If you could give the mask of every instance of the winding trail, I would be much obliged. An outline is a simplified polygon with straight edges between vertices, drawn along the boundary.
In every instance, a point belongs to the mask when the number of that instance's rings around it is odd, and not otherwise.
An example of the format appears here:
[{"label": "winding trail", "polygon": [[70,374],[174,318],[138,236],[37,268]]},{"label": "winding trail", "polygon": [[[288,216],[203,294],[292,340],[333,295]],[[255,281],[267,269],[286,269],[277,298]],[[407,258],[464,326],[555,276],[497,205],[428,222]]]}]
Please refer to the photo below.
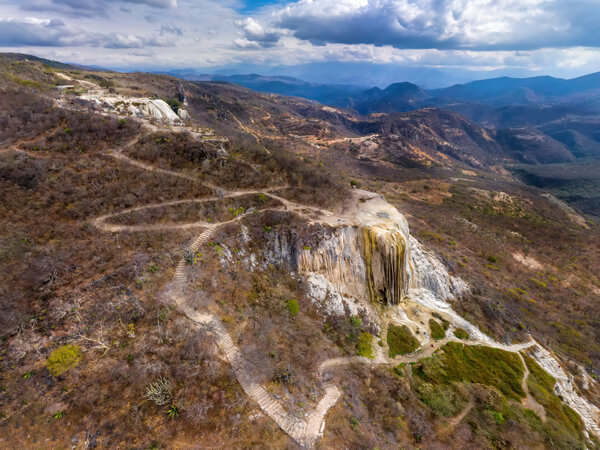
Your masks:
[{"label": "winding trail", "polygon": [[[171,297],[188,318],[204,327],[215,336],[216,344],[226,357],[232,368],[239,383],[248,396],[258,403],[262,410],[285,432],[300,445],[306,447],[312,447],[324,430],[324,419],[327,412],[338,400],[340,393],[336,386],[332,384],[326,384],[324,388],[325,394],[316,407],[305,420],[296,417],[284,409],[279,402],[270,396],[266,389],[253,380],[253,375],[246,365],[243,355],[235,344],[219,319],[213,315],[198,311],[186,297],[185,292],[188,283],[186,271],[187,263],[182,258],[176,268],[174,278],[174,289]],[[192,243],[187,249],[196,252],[210,238],[215,228],[210,228],[203,231]]]},{"label": "winding trail", "polygon": [[[464,341],[450,335],[439,341],[428,341],[416,353],[389,358],[386,349],[378,349],[375,359],[370,359],[358,356],[333,358],[321,362],[317,369],[324,395],[313,410],[302,420],[288,411],[262,386],[257,383],[241,352],[218,317],[207,312],[198,310],[187,293],[188,281],[187,264],[183,256],[177,265],[172,282],[167,290],[167,295],[190,320],[213,335],[217,346],[229,362],[242,389],[273,421],[299,445],[311,449],[324,432],[326,415],[330,408],[336,404],[341,394],[336,385],[323,379],[324,372],[340,366],[356,363],[368,365],[410,363],[432,355],[444,345],[452,341],[470,345],[479,345],[491,347],[519,354],[525,368],[522,386],[527,395],[523,403],[545,418],[544,410],[529,393],[527,386],[528,370],[520,351],[533,347],[540,348],[539,344],[533,339],[526,343],[506,345],[491,341],[468,340]],[[133,159],[123,154],[122,150],[137,141],[132,140],[119,149],[109,151],[109,155],[123,162],[147,170],[181,178],[202,184],[220,195],[199,199],[177,200],[140,206],[105,215],[92,219],[91,223],[99,229],[106,232],[176,230],[195,228],[204,228],[186,248],[195,253],[205,244],[219,227],[239,221],[251,212],[246,212],[229,221],[214,223],[199,221],[190,223],[143,225],[121,225],[106,223],[110,218],[127,213],[152,208],[189,203],[199,203],[252,194],[263,194],[281,202],[282,207],[265,209],[291,211],[307,219],[310,223],[339,224],[341,216],[327,210],[290,201],[272,193],[289,187],[282,186],[265,189],[239,190],[230,191],[188,175],[166,169],[161,169]],[[468,404],[463,411],[450,421],[458,423],[471,410]],[[318,218],[310,218],[305,215],[306,210],[317,214]],[[382,331],[388,326],[385,322]]]},{"label": "winding trail", "polygon": [[205,181],[200,181],[197,177],[166,169],[158,168],[149,164],[133,159],[124,154],[123,151],[126,148],[136,144],[141,138],[137,137],[122,145],[118,150],[110,150],[106,153],[112,157],[139,168],[155,173],[159,173],[183,179],[201,184],[213,190],[219,189],[216,185]]},{"label": "winding trail", "polygon": [[49,159],[51,155],[41,153],[37,151],[27,150],[19,147],[23,145],[33,143],[41,139],[50,137],[58,132],[64,126],[58,125],[40,134],[33,137],[23,138],[17,140],[7,145],[3,145],[3,147],[0,147],[0,153],[7,153],[12,151],[24,154],[34,158],[45,159]]},{"label": "winding trail", "polygon": [[375,358],[371,359],[359,356],[343,357],[328,359],[322,362],[319,366],[319,371],[324,371],[335,367],[357,363],[371,365],[384,364],[395,365],[403,363],[413,363],[425,358],[432,356],[435,352],[449,342],[456,342],[471,346],[483,346],[490,347],[510,352],[517,353],[524,349],[536,346],[537,342],[533,339],[528,342],[520,344],[506,345],[498,343],[485,342],[470,340],[461,340],[453,336],[448,336],[438,341],[429,341],[414,353],[406,355],[397,355],[393,358],[387,356],[387,352],[378,352]]},{"label": "winding trail", "polygon": [[[280,428],[302,447],[311,448],[322,435],[325,427],[325,417],[329,409],[336,404],[341,394],[338,388],[332,383],[323,383],[324,395],[313,410],[304,419],[300,419],[284,409],[282,405],[270,395],[266,389],[255,381],[252,372],[248,368],[242,353],[234,343],[218,317],[198,310],[192,305],[186,291],[188,280],[186,271],[187,263],[183,257],[177,265],[169,295],[171,299],[189,319],[212,334],[218,347],[230,364],[241,387]],[[271,192],[285,189],[290,186],[278,186],[265,189],[258,189],[229,191],[187,175],[165,169],[160,169],[125,156],[121,150],[136,143],[135,139],[123,145],[119,150],[113,150],[108,153],[123,162],[153,172],[163,173],[196,182],[216,191],[221,191],[223,195],[197,199],[176,200],[134,207],[112,214],[108,214],[95,218],[90,222],[97,228],[106,232],[175,230],[201,227],[205,228],[186,249],[196,252],[202,245],[207,242],[216,229],[226,224],[237,222],[253,211],[249,211],[231,220],[218,223],[209,223],[205,221],[179,224],[135,225],[121,225],[106,223],[110,218],[131,212],[173,205],[214,201],[251,194],[263,194],[280,201],[282,207],[269,209],[292,211],[304,216],[304,211],[312,211],[325,216],[332,216],[333,212],[310,206],[299,204],[273,194]]]},{"label": "winding trail", "polygon": [[522,389],[526,395],[521,402],[525,408],[529,409],[533,411],[545,422],[547,418],[545,408],[535,400],[535,399],[531,394],[528,387],[528,380],[530,373],[529,369],[521,352],[518,352],[518,354],[524,367],[524,374],[522,382]]}]

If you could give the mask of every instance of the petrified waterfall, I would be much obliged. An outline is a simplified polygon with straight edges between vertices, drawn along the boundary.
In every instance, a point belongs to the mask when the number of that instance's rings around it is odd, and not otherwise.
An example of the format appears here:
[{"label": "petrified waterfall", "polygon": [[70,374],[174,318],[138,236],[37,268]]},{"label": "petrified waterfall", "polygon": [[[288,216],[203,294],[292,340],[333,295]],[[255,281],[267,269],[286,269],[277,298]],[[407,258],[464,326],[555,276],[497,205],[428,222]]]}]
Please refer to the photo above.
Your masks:
[{"label": "petrified waterfall", "polygon": [[363,303],[370,301],[390,305],[397,305],[409,294],[421,295],[426,292],[432,299],[446,300],[465,290],[466,286],[462,281],[449,275],[442,263],[433,255],[425,250],[416,239],[409,234],[408,225],[403,215],[379,196],[372,196],[369,200],[360,204],[353,224],[331,228],[329,234],[316,246],[298,251],[296,262],[298,271],[307,276],[322,300],[328,295],[355,299]]},{"label": "petrified waterfall", "polygon": [[365,276],[370,298],[381,303],[394,305],[398,304],[407,293],[410,286],[410,278],[411,272],[408,258],[409,254],[408,240],[399,230],[391,230],[377,226],[359,228],[360,241],[362,257],[365,262]]},{"label": "petrified waterfall", "polygon": [[317,247],[301,251],[298,258],[298,268],[300,273],[309,274],[321,274],[341,295],[362,299],[367,299],[393,305],[398,304],[408,293],[412,273],[409,262],[409,241],[400,231],[377,226],[350,226],[335,229],[330,236],[322,241]]}]

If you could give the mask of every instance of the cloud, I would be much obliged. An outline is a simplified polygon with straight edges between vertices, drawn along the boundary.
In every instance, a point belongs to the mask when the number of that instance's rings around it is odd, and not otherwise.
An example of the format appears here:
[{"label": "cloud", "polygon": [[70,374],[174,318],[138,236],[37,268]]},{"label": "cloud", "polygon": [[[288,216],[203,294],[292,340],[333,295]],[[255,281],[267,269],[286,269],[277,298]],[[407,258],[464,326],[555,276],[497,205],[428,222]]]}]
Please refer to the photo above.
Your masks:
[{"label": "cloud", "polygon": [[235,45],[241,48],[265,48],[275,46],[279,41],[283,31],[273,30],[267,31],[261,24],[251,17],[249,17],[243,20],[237,21],[235,23],[243,37],[234,41]]},{"label": "cloud", "polygon": [[253,28],[259,31],[266,25],[272,29],[289,30],[294,37],[319,46],[328,43],[349,44],[369,44],[377,46],[390,46],[401,49],[501,50],[527,50],[551,47],[580,46],[600,47],[600,40],[597,33],[597,25],[600,21],[600,10],[595,2],[588,0],[300,0],[283,7],[273,7],[271,16],[264,16],[264,26],[254,20],[250,22],[245,21],[246,40],[262,42],[251,37]]},{"label": "cloud", "polygon": [[127,33],[109,33],[87,32],[79,28],[69,26],[59,19],[45,20],[31,18],[20,21],[13,19],[0,19],[0,44],[4,47],[37,46],[42,47],[55,47],[78,46],[101,47],[113,49],[126,49],[150,47],[162,47],[172,45],[172,41],[166,38],[158,36],[143,37]]},{"label": "cloud", "polygon": [[183,36],[184,33],[182,29],[176,26],[161,26],[159,33],[161,36],[167,34],[171,34],[179,36]]},{"label": "cloud", "polygon": [[106,48],[115,49],[131,49],[135,48],[140,49],[146,47],[147,41],[141,37],[130,34],[113,33],[105,36],[105,42],[103,46]]},{"label": "cloud", "polygon": [[[108,17],[108,9],[114,5],[121,3],[137,4],[162,9],[170,9],[178,7],[178,0],[22,0],[19,4],[20,9],[27,11],[32,11],[37,13],[46,12],[52,12],[71,17]],[[120,6],[121,11],[131,10],[122,6]]]},{"label": "cloud", "polygon": [[23,21],[18,21],[11,19],[0,19],[0,41],[4,47],[13,47],[25,45],[36,46],[59,46],[75,45],[79,42],[85,41],[84,36],[79,36],[67,27],[63,21],[58,19],[50,20],[26,19]]}]

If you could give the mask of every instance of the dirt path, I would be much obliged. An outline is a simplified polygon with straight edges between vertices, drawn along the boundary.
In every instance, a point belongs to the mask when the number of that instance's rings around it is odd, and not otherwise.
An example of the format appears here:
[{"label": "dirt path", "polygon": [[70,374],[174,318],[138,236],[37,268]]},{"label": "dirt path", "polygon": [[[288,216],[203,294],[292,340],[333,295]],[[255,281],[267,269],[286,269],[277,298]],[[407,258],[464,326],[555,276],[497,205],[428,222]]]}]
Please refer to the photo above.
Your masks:
[{"label": "dirt path", "polygon": [[[229,362],[241,387],[279,427],[302,447],[313,447],[324,431],[326,414],[339,398],[340,392],[335,385],[328,383],[323,384],[324,395],[313,411],[308,414],[305,419],[300,419],[284,409],[280,403],[270,396],[267,390],[254,381],[252,372],[248,369],[243,355],[234,343],[223,325],[217,317],[202,311],[198,311],[191,303],[186,295],[186,288],[188,284],[185,259],[181,258],[177,266],[173,280],[173,287],[170,294],[171,298],[191,321],[207,329],[214,337],[217,345]],[[269,209],[293,211],[301,215],[306,209],[321,214],[332,215],[332,212],[310,206],[298,204],[273,194],[271,192],[288,188],[288,186],[278,186],[266,189],[258,189],[229,191],[186,175],[169,170],[156,168],[123,155],[120,151],[130,145],[135,145],[135,140],[123,145],[120,150],[110,151],[110,155],[120,160],[149,171],[162,173],[194,181],[213,189],[223,191],[225,195],[196,199],[176,200],[130,208],[119,212],[98,217],[92,220],[92,224],[101,230],[107,232],[172,230],[199,227],[205,228],[190,245],[188,249],[195,252],[207,241],[216,229],[226,224],[236,222],[252,212],[248,212],[228,221],[217,223],[210,223],[203,221],[180,224],[132,225],[134,226],[110,224],[105,222],[115,216],[151,208],[189,203],[199,203],[252,194],[264,194],[282,202],[282,207]]]},{"label": "dirt path", "polygon": [[50,137],[59,131],[64,126],[60,125],[52,128],[46,131],[39,135],[33,137],[27,138],[21,138],[16,141],[6,145],[0,148],[0,152],[8,152],[12,151],[24,154],[34,158],[48,159],[52,155],[46,155],[36,151],[27,150],[20,148],[21,146],[35,142],[42,138],[46,138]]},{"label": "dirt path", "polygon": [[221,189],[219,187],[209,182],[201,181],[196,177],[188,175],[178,172],[166,169],[159,168],[151,165],[131,158],[122,153],[124,149],[135,144],[140,138],[133,139],[135,140],[130,141],[117,150],[112,150],[107,153],[110,156],[126,163],[150,172],[159,173],[183,179],[197,183],[199,183],[213,190]]},{"label": "dirt path", "polygon": [[[172,299],[190,320],[209,331],[214,337],[217,345],[230,364],[241,387],[279,427],[302,447],[313,447],[324,431],[326,413],[337,401],[341,394],[338,388],[333,384],[323,382],[324,395],[315,408],[305,419],[299,419],[284,409],[278,401],[271,397],[267,390],[254,381],[252,373],[248,369],[243,355],[234,343],[220,320],[212,314],[197,310],[186,295],[188,280],[186,271],[187,265],[182,257],[177,266],[173,280],[173,287],[170,295]],[[151,172],[156,172],[185,179],[199,183],[223,194],[199,199],[187,199],[170,201],[134,207],[92,219],[92,225],[105,232],[176,230],[195,228],[205,228],[187,248],[195,253],[220,226],[241,220],[248,212],[228,221],[217,223],[202,221],[180,224],[122,225],[105,223],[110,218],[131,212],[160,207],[189,203],[199,203],[252,194],[263,194],[281,202],[283,207],[271,209],[291,211],[304,216],[311,222],[322,221],[328,223],[337,223],[334,212],[291,201],[272,193],[289,187],[281,186],[265,189],[258,189],[229,191],[191,176],[170,170],[157,168],[124,155],[121,150],[131,145],[135,145],[136,140],[132,140],[117,150],[109,151],[110,155],[124,162]],[[427,344],[414,354],[389,358],[386,352],[380,350],[375,360],[359,357],[334,358],[321,362],[316,374],[321,377],[325,371],[338,366],[354,363],[375,364],[398,364],[404,362],[414,362],[431,355],[448,341],[459,341],[451,336],[442,340]],[[467,345],[489,345],[511,351],[518,351],[536,344],[534,342],[509,346],[471,341],[467,341]],[[305,211],[311,211],[320,217],[311,219],[305,216]]]},{"label": "dirt path", "polygon": [[[312,447],[324,430],[326,412],[339,400],[340,392],[334,384],[326,384],[324,388],[325,394],[313,411],[309,413],[306,420],[300,419],[284,409],[281,404],[270,395],[266,389],[254,381],[252,372],[247,367],[243,354],[234,343],[220,320],[215,316],[198,310],[194,307],[186,296],[186,289],[188,282],[186,270],[187,265],[183,257],[177,265],[174,277],[174,287],[171,296],[174,301],[189,319],[204,327],[214,335],[216,343],[231,365],[236,377],[242,388],[278,426],[300,445],[304,447]],[[216,226],[205,230],[195,239],[188,249],[195,252],[207,241],[215,230]]]},{"label": "dirt path", "polygon": [[[510,345],[505,345],[498,343],[494,343],[469,340],[470,341],[461,340],[453,336],[448,336],[443,339],[438,341],[430,341],[425,344],[417,351],[411,354],[405,355],[397,355],[393,358],[389,357],[387,352],[384,351],[380,353],[373,359],[357,356],[334,358],[323,361],[319,366],[319,372],[324,371],[335,367],[357,363],[372,365],[383,364],[397,365],[403,363],[413,363],[431,356],[448,342],[456,342],[471,346],[486,346],[515,353],[519,353],[521,350],[535,346],[537,343],[533,340],[526,343]],[[386,338],[382,334],[382,340]]]},{"label": "dirt path", "polygon": [[6,147],[0,149],[0,153],[7,153],[14,152],[29,156],[29,157],[37,159],[48,159],[52,156],[50,155],[45,155],[38,152],[25,150],[15,147]]},{"label": "dirt path", "polygon": [[242,129],[243,130],[255,138],[257,144],[260,144],[260,139],[257,134],[256,134],[248,128],[233,114],[232,115],[234,119]]},{"label": "dirt path", "polygon": [[537,402],[530,392],[528,386],[528,380],[530,372],[521,352],[517,352],[520,358],[524,367],[524,375],[522,381],[522,389],[526,395],[521,402],[524,407],[533,411],[545,422],[547,418],[546,416],[546,412],[543,406]]},{"label": "dirt path", "polygon": [[[186,260],[182,258],[178,263],[168,295],[187,317],[197,325],[206,329],[212,334],[218,347],[228,360],[242,389],[277,425],[302,447],[313,447],[323,433],[325,425],[325,417],[330,408],[335,405],[341,394],[338,388],[333,384],[323,381],[324,395],[315,408],[305,419],[300,419],[284,409],[281,404],[270,395],[266,389],[255,381],[252,372],[248,369],[242,352],[238,349],[218,317],[203,311],[198,311],[187,294],[188,281]],[[229,191],[191,176],[165,169],[161,169],[125,156],[121,152],[126,146],[135,144],[135,139],[118,150],[110,151],[110,155],[124,162],[152,172],[157,172],[197,182],[222,194],[217,196],[200,199],[177,200],[136,207],[96,218],[91,221],[98,229],[108,232],[170,230],[200,227],[204,229],[187,248],[196,252],[220,226],[241,220],[248,212],[228,221],[217,223],[210,223],[203,221],[180,224],[139,225],[131,226],[107,224],[106,220],[124,213],[146,209],[192,202],[197,203],[250,194],[264,194],[280,201],[284,205],[276,210],[287,210],[303,216],[312,223],[319,222],[338,225],[342,219],[331,211],[291,201],[271,193],[288,187],[283,186],[266,189],[241,190]],[[357,356],[334,358],[323,361],[318,367],[317,374],[320,378],[326,370],[352,363],[371,364],[388,364],[411,363],[431,355],[445,344],[452,341],[470,345],[482,345],[520,354],[523,361],[520,351],[538,345],[534,340],[522,344],[506,345],[488,340],[477,341],[473,340],[462,341],[452,336],[448,336],[442,340],[426,342],[416,353],[389,358],[386,351],[379,349],[374,360]],[[527,388],[528,369],[525,364],[525,374],[522,382],[523,389],[526,393],[524,404],[545,419],[545,412],[530,394]],[[468,404],[459,415],[450,420],[457,425],[473,406]],[[311,211],[319,216],[316,218],[308,218],[304,211]]]}]

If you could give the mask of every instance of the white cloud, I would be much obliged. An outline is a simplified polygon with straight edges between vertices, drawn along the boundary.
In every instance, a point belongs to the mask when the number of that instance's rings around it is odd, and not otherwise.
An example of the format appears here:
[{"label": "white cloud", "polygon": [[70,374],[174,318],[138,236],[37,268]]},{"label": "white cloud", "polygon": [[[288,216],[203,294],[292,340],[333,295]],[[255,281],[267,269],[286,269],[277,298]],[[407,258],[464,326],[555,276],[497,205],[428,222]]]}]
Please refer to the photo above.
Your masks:
[{"label": "white cloud", "polygon": [[[559,75],[577,75],[598,70],[600,66],[600,37],[596,31],[600,18],[600,4],[595,0],[303,0],[262,7],[249,15],[240,11],[243,2],[233,0],[0,0],[0,40],[0,51],[16,51],[74,62],[120,68],[164,68],[226,66],[242,67],[260,63],[267,67],[338,61],[349,63],[383,64],[441,69],[495,70],[538,71]],[[28,14],[36,19],[25,19]]]},{"label": "white cloud", "polygon": [[271,47],[275,45],[279,42],[282,32],[280,31],[271,30],[267,31],[262,25],[253,18],[250,17],[242,20],[234,22],[239,29],[243,36],[243,38],[234,41],[238,47],[247,48]]},{"label": "white cloud", "polygon": [[569,46],[600,46],[596,31],[600,16],[599,4],[584,0],[300,0],[286,6],[272,8],[272,16],[264,18],[272,26],[290,30],[296,38],[318,44],[329,43],[387,45],[403,49],[516,50]]}]

